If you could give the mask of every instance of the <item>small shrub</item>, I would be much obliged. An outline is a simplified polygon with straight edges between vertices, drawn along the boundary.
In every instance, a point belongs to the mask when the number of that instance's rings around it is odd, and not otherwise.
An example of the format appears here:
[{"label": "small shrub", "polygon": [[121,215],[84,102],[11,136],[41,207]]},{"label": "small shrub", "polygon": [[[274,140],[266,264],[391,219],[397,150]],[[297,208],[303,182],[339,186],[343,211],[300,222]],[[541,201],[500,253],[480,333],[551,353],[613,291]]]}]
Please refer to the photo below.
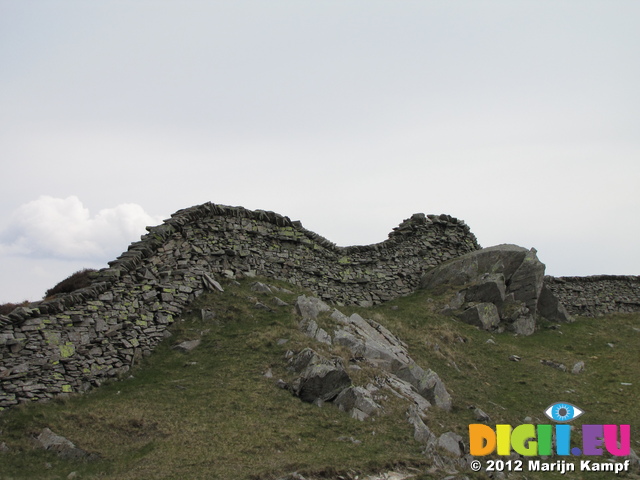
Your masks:
[{"label": "small shrub", "polygon": [[45,298],[47,298],[60,293],[69,293],[88,286],[91,284],[91,273],[97,270],[88,268],[76,272],[60,282],[52,288],[47,290],[45,293]]},{"label": "small shrub", "polygon": [[29,305],[29,301],[24,301],[24,302],[17,304],[13,303],[9,303],[1,304],[0,307],[0,315],[6,315],[8,314],[16,308],[22,306],[27,306]]}]

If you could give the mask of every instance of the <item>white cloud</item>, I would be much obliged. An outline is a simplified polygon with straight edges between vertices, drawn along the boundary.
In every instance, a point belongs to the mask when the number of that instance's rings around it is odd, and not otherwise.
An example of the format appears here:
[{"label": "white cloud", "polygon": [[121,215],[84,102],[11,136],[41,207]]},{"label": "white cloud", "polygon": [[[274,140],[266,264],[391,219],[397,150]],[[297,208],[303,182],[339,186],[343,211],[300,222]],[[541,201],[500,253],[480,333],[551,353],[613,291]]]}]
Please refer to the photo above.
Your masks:
[{"label": "white cloud", "polygon": [[40,196],[39,198],[22,205],[12,214],[8,226],[0,237],[0,254],[9,255],[20,255],[43,258],[102,260],[111,260],[126,249],[129,244],[145,232],[144,226],[159,224],[163,219],[147,214],[140,205],[129,203],[117,205],[116,207],[103,209],[93,216],[78,197],[56,198],[49,196]]}]

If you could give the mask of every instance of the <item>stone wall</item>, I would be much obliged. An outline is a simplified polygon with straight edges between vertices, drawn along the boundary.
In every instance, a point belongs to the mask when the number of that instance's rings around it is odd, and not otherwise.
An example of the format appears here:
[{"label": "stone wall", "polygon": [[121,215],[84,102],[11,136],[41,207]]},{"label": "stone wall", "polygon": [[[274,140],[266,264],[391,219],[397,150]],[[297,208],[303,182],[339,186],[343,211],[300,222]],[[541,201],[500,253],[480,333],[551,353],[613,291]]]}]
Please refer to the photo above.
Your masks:
[{"label": "stone wall", "polygon": [[322,298],[336,303],[370,305],[411,293],[417,288],[424,271],[446,260],[479,248],[475,237],[463,222],[446,215],[434,216],[414,215],[392,231],[386,241],[370,246],[339,247],[288,218],[274,213],[208,203],[179,211],[161,225],[154,227],[107,268],[99,271],[91,286],[66,295],[16,309],[7,316],[0,316],[0,409],[22,402],[51,398],[62,393],[83,391],[107,378],[126,372],[141,356],[150,354],[176,316],[206,288],[216,276],[259,275],[282,280],[308,288]]},{"label": "stone wall", "polygon": [[545,277],[545,284],[555,295],[565,307],[570,314],[588,316],[593,317],[618,312],[640,312],[640,276],[622,276],[598,275],[583,277]]}]

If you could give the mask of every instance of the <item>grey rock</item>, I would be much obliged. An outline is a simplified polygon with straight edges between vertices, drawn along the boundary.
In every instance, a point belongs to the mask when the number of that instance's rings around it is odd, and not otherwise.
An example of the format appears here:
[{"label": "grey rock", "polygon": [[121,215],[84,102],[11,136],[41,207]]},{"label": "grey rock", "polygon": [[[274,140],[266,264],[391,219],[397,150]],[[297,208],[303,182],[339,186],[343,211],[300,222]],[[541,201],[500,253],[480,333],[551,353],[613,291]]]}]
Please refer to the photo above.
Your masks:
[{"label": "grey rock", "polygon": [[312,349],[307,347],[294,356],[292,352],[286,352],[290,355],[289,365],[292,371],[300,373],[308,366],[316,363],[320,363],[324,358],[321,356]]},{"label": "grey rock", "polygon": [[204,321],[209,321],[215,319],[216,315],[214,311],[207,309],[201,309],[201,319]]},{"label": "grey rock", "polygon": [[36,444],[43,449],[53,451],[63,458],[72,459],[79,459],[96,457],[77,447],[70,441],[64,437],[54,433],[48,428],[44,428],[41,432],[35,439]]},{"label": "grey rock", "polygon": [[504,275],[500,273],[485,273],[464,290],[466,302],[487,302],[499,305],[504,301],[506,294],[506,288]]},{"label": "grey rock", "polygon": [[173,346],[172,348],[179,351],[186,353],[191,351],[200,345],[201,341],[200,339],[196,339],[194,340],[184,341],[180,343]]},{"label": "grey rock", "polygon": [[327,362],[310,364],[292,384],[294,394],[306,402],[312,403],[317,399],[324,401],[330,401],[337,397],[341,391],[350,386],[352,382],[349,376],[343,367],[335,363]]},{"label": "grey rock", "polygon": [[436,373],[431,370],[426,371],[416,364],[414,363],[407,365],[403,365],[394,372],[397,377],[409,383],[415,387],[419,394],[431,403],[447,411],[451,410],[452,404],[451,396],[447,391],[444,384]]},{"label": "grey rock", "polygon": [[536,328],[536,323],[534,317],[530,315],[524,315],[515,320],[510,326],[510,330],[517,334],[526,336],[530,335],[534,333]]},{"label": "grey rock", "polygon": [[578,374],[582,373],[585,369],[585,365],[584,361],[579,361],[573,366],[572,371],[573,374]]},{"label": "grey rock", "polygon": [[336,398],[334,402],[340,409],[352,413],[355,409],[357,411],[354,417],[360,420],[363,420],[379,411],[382,408],[373,399],[369,391],[362,387],[351,386],[344,389]]},{"label": "grey rock", "polygon": [[477,407],[475,407],[473,412],[475,420],[482,422],[487,422],[491,420],[489,415],[484,412],[484,411]]},{"label": "grey rock", "polygon": [[552,367],[562,371],[565,372],[567,371],[567,367],[564,364],[550,360],[546,360],[542,359],[544,360],[540,360],[540,363],[544,365]]},{"label": "grey rock", "polygon": [[571,322],[575,321],[567,311],[564,305],[561,304],[559,300],[547,286],[544,283],[538,299],[537,309],[540,315],[549,321],[554,322]]},{"label": "grey rock", "polygon": [[425,424],[420,415],[420,410],[414,405],[412,405],[407,412],[407,420],[414,428],[414,439],[420,443],[427,445],[435,444],[436,440],[436,437]]},{"label": "grey rock", "polygon": [[[537,315],[552,321],[571,321],[565,309],[549,288],[544,288],[544,275],[545,267],[537,257],[535,249],[530,250],[514,245],[499,245],[474,251],[448,261],[430,270],[423,275],[420,286],[426,289],[433,289],[446,287],[459,289],[446,307],[465,322],[475,324],[482,328],[503,330],[507,328],[521,335],[534,334]],[[486,304],[493,304],[497,309],[497,318],[494,310],[489,311]]]},{"label": "grey rock", "polygon": [[331,337],[329,335],[324,329],[320,328],[315,320],[308,318],[304,318],[300,323],[300,331],[307,336],[327,345],[331,345],[332,343]]},{"label": "grey rock", "polygon": [[460,320],[466,323],[478,326],[486,330],[491,330],[497,327],[500,323],[500,317],[496,305],[492,303],[479,303],[468,308],[458,315],[457,316]]},{"label": "grey rock", "polygon": [[289,306],[289,303],[286,302],[277,297],[274,297],[273,300],[273,304],[277,306]]},{"label": "grey rock", "polygon": [[456,457],[460,457],[464,454],[465,448],[463,441],[461,436],[453,432],[446,432],[439,437],[437,441],[437,445]]},{"label": "grey rock", "polygon": [[515,300],[523,301],[532,314],[536,314],[538,300],[543,286],[545,266],[537,258],[535,250],[533,249],[526,253],[525,257],[519,267],[509,279],[509,293],[513,293]]},{"label": "grey rock", "polygon": [[256,302],[253,307],[259,310],[273,311],[270,307],[263,303],[259,301],[256,301]]},{"label": "grey rock", "polygon": [[297,298],[295,305],[296,310],[301,317],[312,319],[317,319],[320,312],[329,311],[332,309],[326,304],[319,299],[315,297],[309,297],[302,295]]},{"label": "grey rock", "polygon": [[259,282],[254,282],[251,286],[251,290],[255,292],[262,293],[272,293],[272,292],[271,288],[267,285],[263,283]]},{"label": "grey rock", "polygon": [[499,245],[471,252],[448,261],[425,273],[421,280],[420,288],[431,289],[441,285],[452,285],[463,286],[472,282],[484,273],[502,273],[506,280],[510,278],[522,262],[528,250],[515,245]]},{"label": "grey rock", "polygon": [[336,359],[330,360],[321,355],[309,348],[306,348],[290,360],[290,365],[294,371],[299,372],[299,376],[291,383],[293,393],[304,401],[312,403],[317,399],[324,401],[330,401],[337,397],[340,392],[351,385],[351,380],[340,361]]},{"label": "grey rock", "polygon": [[394,375],[389,375],[385,383],[384,387],[390,390],[395,396],[409,400],[420,412],[426,412],[432,405],[428,400],[418,393],[414,386],[407,382],[398,378]]},{"label": "grey rock", "polygon": [[210,291],[215,291],[224,292],[224,290],[222,286],[215,280],[212,277],[205,273],[202,277],[203,284],[206,289]]},{"label": "grey rock", "polygon": [[411,361],[406,350],[406,346],[395,336],[384,327],[376,322],[363,319],[359,314],[353,314],[348,318],[337,311],[332,312],[332,318],[346,325],[336,331],[334,337],[334,343],[348,347],[355,357],[365,358],[369,362],[390,372],[397,364],[407,364]]}]

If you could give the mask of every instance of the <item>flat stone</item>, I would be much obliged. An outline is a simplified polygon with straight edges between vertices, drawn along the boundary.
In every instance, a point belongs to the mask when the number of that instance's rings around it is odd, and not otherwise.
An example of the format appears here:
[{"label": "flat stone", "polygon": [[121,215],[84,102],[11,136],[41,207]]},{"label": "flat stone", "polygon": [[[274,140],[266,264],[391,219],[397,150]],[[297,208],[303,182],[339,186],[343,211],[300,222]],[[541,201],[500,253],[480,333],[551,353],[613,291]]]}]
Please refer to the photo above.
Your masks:
[{"label": "flat stone", "polygon": [[224,292],[224,290],[220,283],[215,280],[207,274],[203,274],[202,277],[203,284],[206,289],[210,291],[215,291]]},{"label": "flat stone", "polygon": [[64,437],[54,433],[48,428],[44,428],[40,434],[36,438],[36,443],[40,448],[56,452],[60,457],[71,459],[80,459],[92,456],[87,452],[77,447],[70,441]]},{"label": "flat stone", "polygon": [[173,346],[172,348],[176,350],[181,351],[185,353],[191,351],[200,345],[201,341],[200,339],[196,339],[194,340],[184,341],[180,343]]}]

